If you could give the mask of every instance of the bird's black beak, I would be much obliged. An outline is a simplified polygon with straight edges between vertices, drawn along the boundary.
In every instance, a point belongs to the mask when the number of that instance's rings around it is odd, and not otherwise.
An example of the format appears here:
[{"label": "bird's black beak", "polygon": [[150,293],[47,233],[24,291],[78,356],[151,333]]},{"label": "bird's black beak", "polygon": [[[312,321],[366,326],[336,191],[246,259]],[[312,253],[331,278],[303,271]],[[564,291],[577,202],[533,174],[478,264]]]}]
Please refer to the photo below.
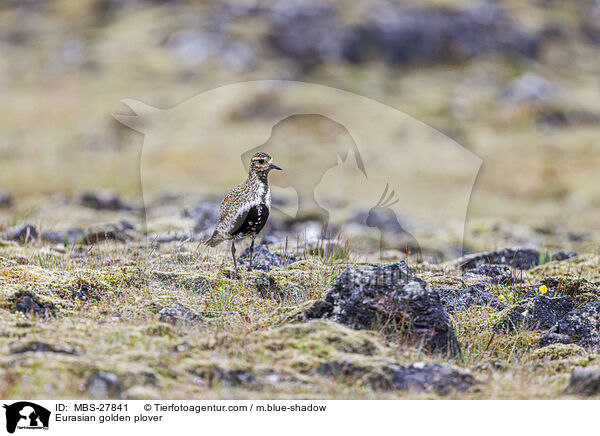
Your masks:
[{"label": "bird's black beak", "polygon": [[271,164],[270,167],[272,169],[281,170],[283,169],[278,166],[274,164]]}]

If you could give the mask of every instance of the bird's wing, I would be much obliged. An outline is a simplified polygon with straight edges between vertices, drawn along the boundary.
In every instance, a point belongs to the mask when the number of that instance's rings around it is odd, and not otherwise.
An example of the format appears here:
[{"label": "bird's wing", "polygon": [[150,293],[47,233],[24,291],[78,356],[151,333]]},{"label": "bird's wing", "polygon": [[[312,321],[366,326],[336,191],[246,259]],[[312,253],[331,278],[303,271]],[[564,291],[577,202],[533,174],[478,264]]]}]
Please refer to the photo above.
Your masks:
[{"label": "bird's wing", "polygon": [[237,220],[239,215],[245,211],[247,215],[248,208],[245,199],[248,188],[246,184],[240,184],[226,195],[221,204],[219,213],[217,229],[222,232],[231,233],[235,228],[235,223]]}]

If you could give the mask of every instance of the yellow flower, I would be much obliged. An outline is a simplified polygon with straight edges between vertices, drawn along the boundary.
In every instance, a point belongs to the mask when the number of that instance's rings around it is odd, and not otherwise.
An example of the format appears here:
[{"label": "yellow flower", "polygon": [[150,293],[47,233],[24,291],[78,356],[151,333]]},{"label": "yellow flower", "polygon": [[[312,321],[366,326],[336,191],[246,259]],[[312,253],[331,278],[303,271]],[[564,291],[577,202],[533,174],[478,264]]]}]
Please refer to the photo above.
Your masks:
[{"label": "yellow flower", "polygon": [[538,290],[539,290],[540,293],[545,294],[549,291],[548,290],[547,286],[543,285],[541,286],[540,286]]},{"label": "yellow flower", "polygon": [[504,294],[503,296],[502,294],[498,296],[498,299],[501,301],[505,301],[505,299]]}]

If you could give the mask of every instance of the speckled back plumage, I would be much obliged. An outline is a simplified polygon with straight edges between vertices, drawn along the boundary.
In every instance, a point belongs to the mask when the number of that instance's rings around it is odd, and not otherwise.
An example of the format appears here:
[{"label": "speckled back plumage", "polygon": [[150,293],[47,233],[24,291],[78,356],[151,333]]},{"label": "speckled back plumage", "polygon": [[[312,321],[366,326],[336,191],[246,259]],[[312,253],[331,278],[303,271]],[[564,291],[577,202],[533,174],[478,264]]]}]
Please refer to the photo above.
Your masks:
[{"label": "speckled back plumage", "polygon": [[225,240],[256,234],[262,229],[270,212],[271,200],[270,189],[268,181],[268,172],[273,168],[279,168],[272,165],[272,157],[265,153],[259,152],[252,157],[248,177],[245,182],[239,185],[229,192],[222,201],[214,233],[206,243],[214,247]]}]

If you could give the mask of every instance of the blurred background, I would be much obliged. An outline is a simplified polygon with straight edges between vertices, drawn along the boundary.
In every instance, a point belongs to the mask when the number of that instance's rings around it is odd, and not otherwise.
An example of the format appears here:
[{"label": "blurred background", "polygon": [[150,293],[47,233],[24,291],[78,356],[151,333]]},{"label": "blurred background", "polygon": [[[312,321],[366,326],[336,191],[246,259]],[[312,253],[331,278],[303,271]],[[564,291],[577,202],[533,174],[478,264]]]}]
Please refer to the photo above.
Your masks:
[{"label": "blurred background", "polygon": [[[242,81],[272,79],[304,81],[342,89],[386,104],[420,121],[461,145],[483,161],[470,200],[464,237],[467,252],[518,244],[596,252],[600,219],[600,191],[598,187],[600,155],[600,0],[412,1],[281,1],[33,0],[4,0],[0,5],[0,175],[2,227],[6,232],[27,222],[49,232],[121,219],[109,214],[118,210],[136,211],[143,203],[140,169],[144,136],[117,121],[112,114],[135,114],[121,99],[134,99],[156,108],[168,109],[213,88]],[[159,202],[188,192],[174,193],[168,182],[177,178],[190,155],[162,155],[174,163],[162,170],[151,201]],[[258,100],[231,108],[232,120],[249,115],[259,118],[279,109],[268,102]],[[218,180],[222,188],[240,180],[240,160],[234,170]],[[154,227],[157,235],[173,227],[184,231],[187,225],[166,220]],[[217,156],[201,156],[206,167],[219,168]],[[445,189],[464,185],[465,179],[445,179]],[[212,195],[201,188],[197,195]],[[427,236],[432,227],[420,229]]]}]

